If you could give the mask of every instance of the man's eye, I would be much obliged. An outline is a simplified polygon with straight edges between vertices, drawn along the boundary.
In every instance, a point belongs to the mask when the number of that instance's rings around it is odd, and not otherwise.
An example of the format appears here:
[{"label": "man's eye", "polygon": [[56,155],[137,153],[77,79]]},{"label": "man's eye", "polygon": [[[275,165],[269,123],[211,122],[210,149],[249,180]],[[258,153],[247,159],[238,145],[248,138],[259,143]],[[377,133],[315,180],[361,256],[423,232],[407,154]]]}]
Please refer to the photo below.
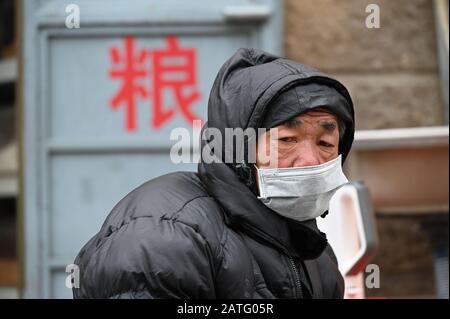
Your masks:
[{"label": "man's eye", "polygon": [[295,139],[291,137],[285,137],[278,139],[283,142],[295,142]]},{"label": "man's eye", "polygon": [[324,141],[320,141],[320,145],[326,147],[333,147],[335,146],[331,144]]}]

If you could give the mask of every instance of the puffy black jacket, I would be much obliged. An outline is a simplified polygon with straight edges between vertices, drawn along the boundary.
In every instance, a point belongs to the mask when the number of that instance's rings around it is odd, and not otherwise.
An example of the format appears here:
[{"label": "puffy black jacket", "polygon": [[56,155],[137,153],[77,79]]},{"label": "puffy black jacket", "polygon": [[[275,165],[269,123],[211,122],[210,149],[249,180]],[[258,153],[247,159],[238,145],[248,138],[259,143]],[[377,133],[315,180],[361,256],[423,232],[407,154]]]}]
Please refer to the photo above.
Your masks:
[{"label": "puffy black jacket", "polygon": [[[180,172],[168,174],[151,180],[131,192],[114,207],[100,230],[80,251],[74,263],[80,267],[80,288],[73,288],[74,298],[343,298],[344,284],[337,267],[337,262],[324,234],[318,230],[314,220],[300,223],[285,219],[262,204],[245,182],[247,172],[241,165],[211,164],[200,163],[198,172]],[[208,126],[218,128],[222,131],[227,127],[258,127],[271,100],[289,86],[313,82],[333,86],[348,100],[347,111],[351,116],[346,120],[346,132],[340,146],[340,152],[346,157],[352,144],[354,131],[352,102],[346,88],[335,80],[310,67],[254,49],[240,49],[221,68],[212,88],[208,108]]]}]

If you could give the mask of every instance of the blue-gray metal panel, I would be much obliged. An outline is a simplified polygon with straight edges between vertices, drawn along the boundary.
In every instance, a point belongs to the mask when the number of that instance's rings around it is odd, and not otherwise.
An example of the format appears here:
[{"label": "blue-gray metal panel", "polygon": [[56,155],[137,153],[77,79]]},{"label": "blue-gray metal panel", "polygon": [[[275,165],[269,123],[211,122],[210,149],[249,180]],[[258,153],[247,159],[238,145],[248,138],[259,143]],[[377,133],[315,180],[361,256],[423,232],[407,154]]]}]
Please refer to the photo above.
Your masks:
[{"label": "blue-gray metal panel", "polygon": [[64,299],[69,299],[73,298],[72,291],[72,290],[67,288],[65,285],[66,278],[70,274],[65,272],[65,267],[58,270],[52,269],[50,273],[49,282],[50,280],[50,291],[49,295],[53,298]]},{"label": "blue-gray metal panel", "polygon": [[166,173],[178,170],[196,170],[196,164],[182,164],[176,165],[171,162],[168,154],[160,153],[150,153],[126,154],[117,153],[107,154],[58,155],[52,157],[50,163],[51,171],[50,175],[51,195],[50,205],[51,225],[49,231],[49,258],[66,261],[66,265],[72,262],[80,249],[99,229],[107,215],[117,202],[133,189],[150,179]]}]

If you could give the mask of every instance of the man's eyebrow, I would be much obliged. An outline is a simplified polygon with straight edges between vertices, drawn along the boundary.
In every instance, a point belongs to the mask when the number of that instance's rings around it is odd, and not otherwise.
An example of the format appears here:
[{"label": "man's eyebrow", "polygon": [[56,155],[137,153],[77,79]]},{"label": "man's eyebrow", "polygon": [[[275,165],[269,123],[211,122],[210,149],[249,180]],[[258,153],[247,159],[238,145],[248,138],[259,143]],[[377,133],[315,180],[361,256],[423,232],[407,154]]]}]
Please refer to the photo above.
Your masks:
[{"label": "man's eyebrow", "polygon": [[297,127],[302,124],[303,124],[302,120],[295,118],[293,118],[285,122],[285,124],[284,124],[287,128],[292,129]]},{"label": "man's eyebrow", "polygon": [[320,123],[320,126],[326,131],[330,133],[334,131],[337,127],[337,123],[334,121],[324,121]]},{"label": "man's eyebrow", "polygon": [[[337,127],[337,122],[333,120],[327,120],[320,122],[320,126],[327,132],[332,133]],[[303,121],[300,119],[296,118],[292,118],[284,123],[285,126],[290,129],[294,129],[298,127],[299,125],[303,124]]]}]

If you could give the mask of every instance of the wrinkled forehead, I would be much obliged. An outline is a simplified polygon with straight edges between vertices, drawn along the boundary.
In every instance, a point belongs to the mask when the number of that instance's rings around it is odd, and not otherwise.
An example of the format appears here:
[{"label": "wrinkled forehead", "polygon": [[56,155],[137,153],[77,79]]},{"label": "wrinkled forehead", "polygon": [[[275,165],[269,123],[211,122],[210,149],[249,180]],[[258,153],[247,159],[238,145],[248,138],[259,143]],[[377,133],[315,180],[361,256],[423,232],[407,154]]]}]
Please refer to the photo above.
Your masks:
[{"label": "wrinkled forehead", "polygon": [[304,113],[298,115],[297,118],[308,117],[322,118],[334,120],[336,121],[337,120],[337,116],[331,111],[328,109],[324,107],[319,107],[321,108],[315,108]]},{"label": "wrinkled forehead", "polygon": [[314,124],[321,123],[325,123],[323,122],[329,123],[333,123],[337,125],[338,121],[337,116],[331,113],[320,111],[312,111],[305,113],[298,116],[293,119],[296,119],[302,121],[310,122],[311,124],[316,123]]}]

